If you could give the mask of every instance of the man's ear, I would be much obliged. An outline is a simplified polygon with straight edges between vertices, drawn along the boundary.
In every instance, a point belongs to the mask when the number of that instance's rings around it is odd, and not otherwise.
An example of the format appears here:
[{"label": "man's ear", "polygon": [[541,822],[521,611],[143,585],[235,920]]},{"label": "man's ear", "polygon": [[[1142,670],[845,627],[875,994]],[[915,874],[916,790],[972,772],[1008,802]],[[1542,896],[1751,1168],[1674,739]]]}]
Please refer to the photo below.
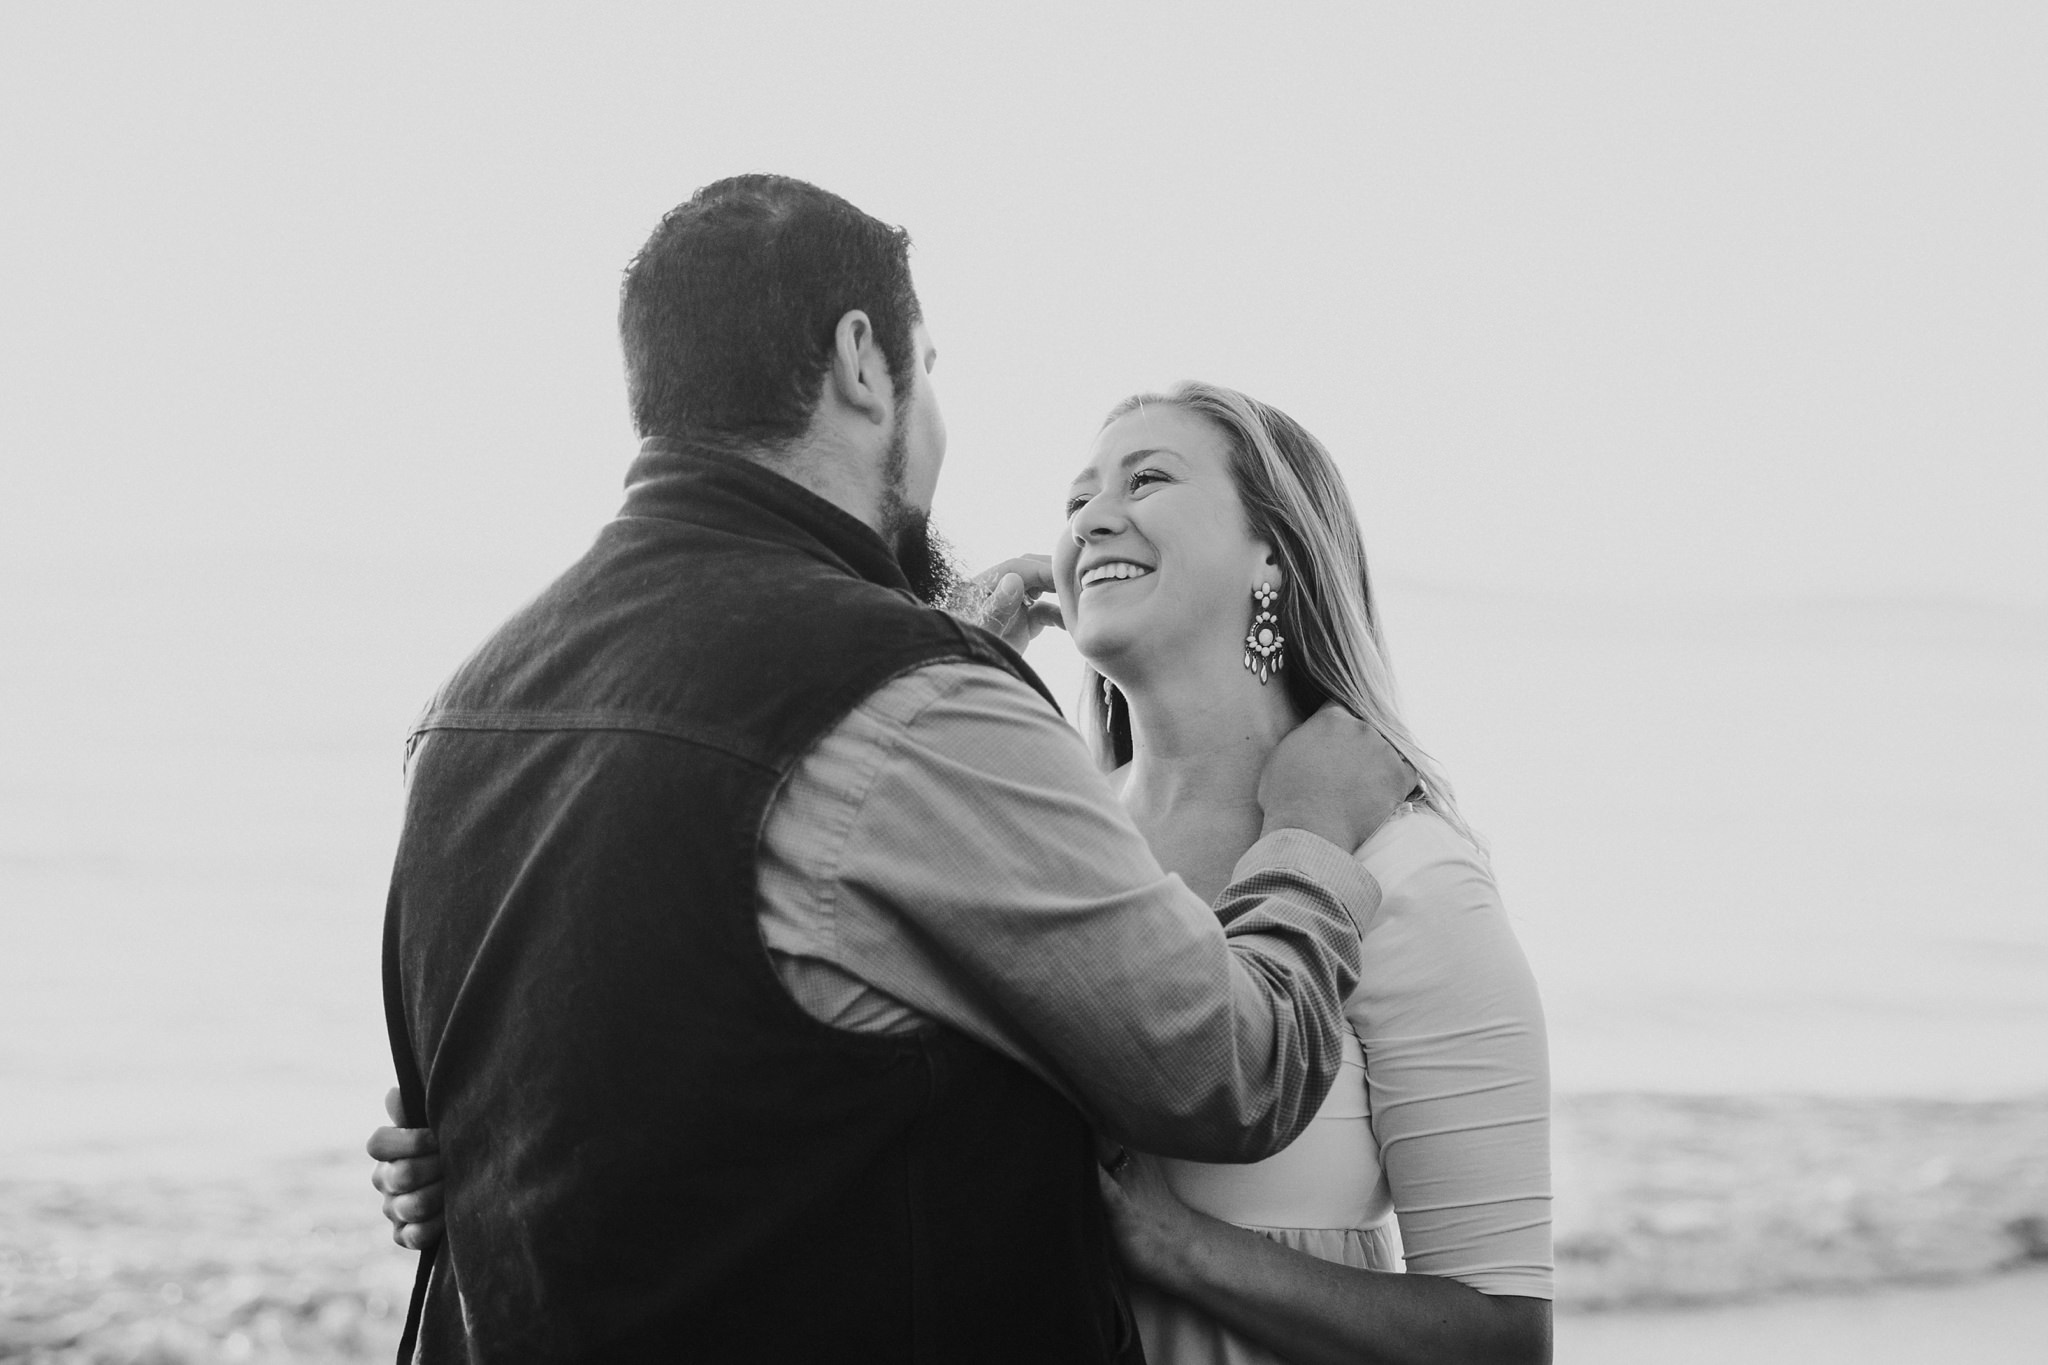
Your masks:
[{"label": "man's ear", "polygon": [[872,322],[864,311],[855,309],[841,316],[835,328],[833,355],[827,382],[832,398],[878,425],[886,425],[893,413],[893,388],[886,359],[877,343]]}]

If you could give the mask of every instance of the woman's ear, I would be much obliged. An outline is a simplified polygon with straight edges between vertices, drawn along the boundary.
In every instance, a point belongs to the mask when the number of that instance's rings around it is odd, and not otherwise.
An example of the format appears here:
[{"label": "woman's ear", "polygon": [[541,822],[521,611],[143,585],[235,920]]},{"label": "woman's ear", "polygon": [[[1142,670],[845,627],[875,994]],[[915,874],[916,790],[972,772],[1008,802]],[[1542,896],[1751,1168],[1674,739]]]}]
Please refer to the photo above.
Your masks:
[{"label": "woman's ear", "polygon": [[1284,571],[1281,567],[1278,554],[1271,546],[1261,544],[1260,549],[1264,552],[1256,571],[1257,581],[1270,584],[1274,589],[1284,589],[1286,585]]}]

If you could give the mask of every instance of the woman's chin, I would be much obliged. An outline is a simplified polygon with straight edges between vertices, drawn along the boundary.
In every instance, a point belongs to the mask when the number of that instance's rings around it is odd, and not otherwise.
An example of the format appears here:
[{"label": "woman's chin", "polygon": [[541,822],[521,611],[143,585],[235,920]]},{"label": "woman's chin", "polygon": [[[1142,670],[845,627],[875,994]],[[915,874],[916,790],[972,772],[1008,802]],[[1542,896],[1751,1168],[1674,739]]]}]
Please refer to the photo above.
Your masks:
[{"label": "woman's chin", "polygon": [[1113,679],[1119,672],[1118,663],[1130,654],[1132,644],[1126,632],[1105,628],[1084,627],[1072,633],[1072,642],[1083,660],[1098,672]]},{"label": "woman's chin", "polygon": [[1190,667],[1198,667],[1201,656],[1216,651],[1202,630],[1176,630],[1158,613],[1151,613],[1148,620],[1131,619],[1137,614],[1100,613],[1092,620],[1082,619],[1069,634],[1078,653],[1094,670],[1115,681],[1151,676],[1169,676]]},{"label": "woman's chin", "polygon": [[1106,631],[1092,637],[1085,633],[1075,641],[1077,650],[1085,662],[1098,673],[1126,691],[1149,677],[1160,677],[1172,672],[1172,660],[1162,657],[1157,639],[1142,638],[1133,633]]}]

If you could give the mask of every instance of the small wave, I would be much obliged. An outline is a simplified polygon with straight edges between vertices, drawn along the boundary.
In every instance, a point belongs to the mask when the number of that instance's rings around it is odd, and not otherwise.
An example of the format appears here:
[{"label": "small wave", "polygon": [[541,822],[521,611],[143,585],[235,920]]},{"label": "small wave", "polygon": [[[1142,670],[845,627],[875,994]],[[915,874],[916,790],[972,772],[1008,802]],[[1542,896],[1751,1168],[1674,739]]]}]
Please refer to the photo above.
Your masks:
[{"label": "small wave", "polygon": [[1557,1252],[1559,1304],[1587,1309],[1693,1304],[1889,1283],[1948,1281],[1978,1277],[2048,1258],[2048,1096],[1981,1102],[1799,1096],[1720,1097],[1625,1094],[1560,1097],[1557,1107]]}]

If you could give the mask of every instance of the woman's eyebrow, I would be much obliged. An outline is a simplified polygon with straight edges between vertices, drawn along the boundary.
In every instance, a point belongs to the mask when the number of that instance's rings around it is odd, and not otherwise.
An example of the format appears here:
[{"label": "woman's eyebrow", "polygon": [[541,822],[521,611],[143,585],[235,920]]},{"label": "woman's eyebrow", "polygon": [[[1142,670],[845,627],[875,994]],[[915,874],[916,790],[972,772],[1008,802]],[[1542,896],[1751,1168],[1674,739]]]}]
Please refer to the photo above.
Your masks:
[{"label": "woman's eyebrow", "polygon": [[[1153,447],[1131,451],[1118,459],[1118,469],[1125,469],[1146,458],[1157,455],[1169,455],[1177,459],[1186,460],[1179,452],[1167,447]],[[1095,470],[1086,468],[1071,481],[1070,488],[1078,487],[1095,476]]]},{"label": "woman's eyebrow", "polygon": [[[1119,469],[1125,469],[1147,458],[1158,455],[1167,455],[1179,459],[1185,459],[1177,451],[1166,447],[1151,447],[1131,451],[1120,457],[1117,463]],[[1073,481],[1077,484],[1094,473],[1092,469],[1085,471]]]},{"label": "woman's eyebrow", "polygon": [[1164,447],[1154,447],[1132,451],[1120,458],[1119,467],[1125,468],[1146,458],[1157,455],[1171,455],[1178,459],[1183,458],[1176,450]]}]

